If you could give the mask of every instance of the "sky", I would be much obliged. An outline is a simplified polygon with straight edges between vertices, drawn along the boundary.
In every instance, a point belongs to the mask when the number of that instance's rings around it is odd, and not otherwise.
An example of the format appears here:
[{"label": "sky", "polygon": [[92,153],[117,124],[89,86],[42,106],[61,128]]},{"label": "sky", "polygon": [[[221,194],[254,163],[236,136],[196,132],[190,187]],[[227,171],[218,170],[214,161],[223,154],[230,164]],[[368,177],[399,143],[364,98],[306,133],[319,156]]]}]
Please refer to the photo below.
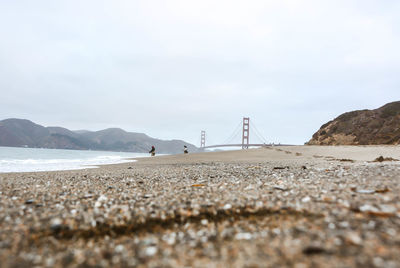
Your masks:
[{"label": "sky", "polygon": [[[400,100],[400,1],[394,0],[245,0],[162,0],[108,0],[34,0],[0,1],[0,120],[8,118],[24,118],[45,126],[60,126],[75,130],[83,129],[94,130],[116,127],[133,132],[141,132],[159,139],[181,139],[199,146],[201,130],[206,130],[206,145],[225,143],[245,116],[249,118],[266,142],[297,144],[303,144],[325,123],[345,112],[361,109],[375,109],[389,102]],[[250,142],[261,142],[256,136],[250,127]],[[242,140],[237,134],[237,143]]]}]

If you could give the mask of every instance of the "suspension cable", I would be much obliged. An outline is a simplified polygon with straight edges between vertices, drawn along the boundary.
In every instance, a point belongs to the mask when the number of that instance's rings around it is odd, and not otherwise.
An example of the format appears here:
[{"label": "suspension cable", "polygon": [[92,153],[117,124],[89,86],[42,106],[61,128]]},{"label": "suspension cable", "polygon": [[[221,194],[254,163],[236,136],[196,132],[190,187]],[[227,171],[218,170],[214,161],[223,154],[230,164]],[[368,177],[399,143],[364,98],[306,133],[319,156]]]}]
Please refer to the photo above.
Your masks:
[{"label": "suspension cable", "polygon": [[225,140],[223,144],[228,144],[228,142],[229,142],[234,138],[235,138],[238,133],[237,133],[240,129],[242,122],[239,122],[239,123],[233,132],[229,137],[229,138]]},{"label": "suspension cable", "polygon": [[255,131],[254,131],[256,135],[256,137],[258,137],[263,143],[267,143],[266,139],[263,136],[260,131],[256,128],[255,124],[252,123],[252,121],[250,121],[251,128],[252,126],[253,128]]}]

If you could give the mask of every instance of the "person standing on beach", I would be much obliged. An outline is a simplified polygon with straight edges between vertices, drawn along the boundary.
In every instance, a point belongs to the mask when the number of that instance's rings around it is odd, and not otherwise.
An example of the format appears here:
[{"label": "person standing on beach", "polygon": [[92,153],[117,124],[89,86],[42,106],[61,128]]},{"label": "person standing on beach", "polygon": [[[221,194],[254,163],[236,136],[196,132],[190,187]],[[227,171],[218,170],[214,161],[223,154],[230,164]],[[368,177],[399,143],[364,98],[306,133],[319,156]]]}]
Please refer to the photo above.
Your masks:
[{"label": "person standing on beach", "polygon": [[151,155],[151,156],[155,156],[155,148],[153,145],[151,149],[149,152]]},{"label": "person standing on beach", "polygon": [[188,149],[186,145],[184,145],[184,154],[187,154],[188,153]]}]

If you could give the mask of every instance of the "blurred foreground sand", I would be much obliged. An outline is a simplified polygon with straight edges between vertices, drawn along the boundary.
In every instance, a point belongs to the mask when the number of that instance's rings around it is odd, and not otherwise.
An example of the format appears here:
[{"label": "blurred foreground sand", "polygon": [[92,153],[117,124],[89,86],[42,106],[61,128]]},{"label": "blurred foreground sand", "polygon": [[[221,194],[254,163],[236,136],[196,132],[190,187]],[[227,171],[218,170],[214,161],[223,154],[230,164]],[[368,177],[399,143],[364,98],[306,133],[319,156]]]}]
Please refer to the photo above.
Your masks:
[{"label": "blurred foreground sand", "polygon": [[0,259],[2,267],[233,267],[400,267],[400,161],[371,162],[379,156],[400,159],[400,146],[284,146],[248,150],[151,157],[140,159],[136,162],[75,171],[0,174]]}]

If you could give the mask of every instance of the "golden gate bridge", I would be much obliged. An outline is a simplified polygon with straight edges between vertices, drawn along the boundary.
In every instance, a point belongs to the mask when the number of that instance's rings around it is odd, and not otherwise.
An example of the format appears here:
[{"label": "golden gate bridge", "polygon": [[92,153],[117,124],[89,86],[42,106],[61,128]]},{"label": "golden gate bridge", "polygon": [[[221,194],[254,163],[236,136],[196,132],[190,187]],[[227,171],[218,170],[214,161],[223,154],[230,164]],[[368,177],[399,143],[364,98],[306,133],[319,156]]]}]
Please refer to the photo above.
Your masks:
[{"label": "golden gate bridge", "polygon": [[[251,147],[270,146],[274,144],[270,143],[268,145],[265,139],[257,129],[253,123],[250,123],[250,117],[243,117],[243,121],[238,125],[231,136],[223,144],[209,145],[206,146],[206,133],[203,129],[201,132],[200,149],[205,149],[223,147],[240,147],[243,149],[247,149]],[[262,141],[262,143],[250,143],[250,127],[251,125],[252,132],[258,139]],[[241,143],[229,143],[239,134],[237,133],[241,133]]]}]

